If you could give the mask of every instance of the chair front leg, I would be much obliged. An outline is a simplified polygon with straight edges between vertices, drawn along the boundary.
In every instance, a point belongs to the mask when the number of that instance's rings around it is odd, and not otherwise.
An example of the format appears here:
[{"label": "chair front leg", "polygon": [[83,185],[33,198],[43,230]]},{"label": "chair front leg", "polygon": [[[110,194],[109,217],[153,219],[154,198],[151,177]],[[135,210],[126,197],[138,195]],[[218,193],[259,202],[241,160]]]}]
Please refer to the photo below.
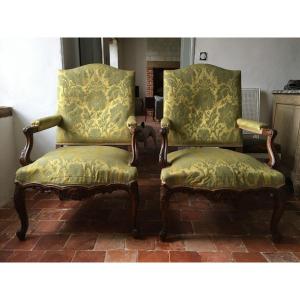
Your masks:
[{"label": "chair front leg", "polygon": [[18,184],[16,184],[15,189],[14,198],[14,202],[15,208],[17,212],[21,222],[21,228],[20,230],[16,232],[16,235],[20,241],[24,241],[26,239],[26,235],[28,228],[28,218],[25,201],[25,195],[24,188],[22,187]]},{"label": "chair front leg", "polygon": [[282,237],[278,229],[278,225],[283,214],[285,208],[286,200],[286,194],[283,188],[280,188],[275,194],[273,198],[274,198],[274,207],[271,222],[271,229],[272,239],[275,243],[280,241]]},{"label": "chair front leg", "polygon": [[131,202],[131,207],[132,213],[131,211],[132,219],[132,235],[134,238],[138,238],[139,236],[139,230],[137,224],[137,213],[139,202],[139,196],[138,185],[136,181],[130,184],[129,190],[129,194]]},{"label": "chair front leg", "polygon": [[167,236],[168,232],[168,216],[169,200],[171,193],[169,189],[162,185],[160,189],[160,207],[162,223],[162,227],[160,232],[159,235],[161,241],[166,241]]}]

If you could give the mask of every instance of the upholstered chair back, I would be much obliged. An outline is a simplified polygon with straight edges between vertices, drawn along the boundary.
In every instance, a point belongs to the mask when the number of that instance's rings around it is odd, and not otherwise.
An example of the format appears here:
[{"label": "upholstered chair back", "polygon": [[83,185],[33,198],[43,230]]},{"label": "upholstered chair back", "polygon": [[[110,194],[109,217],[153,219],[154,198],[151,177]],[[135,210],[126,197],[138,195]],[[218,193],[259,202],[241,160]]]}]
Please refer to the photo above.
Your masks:
[{"label": "upholstered chair back", "polygon": [[164,71],[164,116],[170,120],[169,145],[178,146],[185,146],[202,145],[238,147],[242,145],[241,133],[236,123],[237,119],[241,116],[241,71],[236,71],[228,70],[215,66],[207,64],[195,64],[182,69],[174,70]]},{"label": "upholstered chair back", "polygon": [[75,144],[88,143],[111,144],[130,144],[131,136],[126,124],[127,119],[130,115],[134,115],[134,71],[129,71],[121,70],[102,64],[91,64],[68,70],[60,70],[58,76],[58,112],[63,119],[57,131],[57,144]]}]

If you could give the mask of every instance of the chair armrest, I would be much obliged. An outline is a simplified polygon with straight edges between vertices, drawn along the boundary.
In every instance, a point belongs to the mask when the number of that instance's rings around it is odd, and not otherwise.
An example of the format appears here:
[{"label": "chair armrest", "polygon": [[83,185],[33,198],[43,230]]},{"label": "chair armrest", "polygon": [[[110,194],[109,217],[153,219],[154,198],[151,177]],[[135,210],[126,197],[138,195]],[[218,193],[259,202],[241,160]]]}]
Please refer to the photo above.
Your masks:
[{"label": "chair armrest", "polygon": [[62,116],[58,115],[52,115],[54,116],[50,116],[38,119],[33,122],[28,126],[23,129],[23,132],[26,138],[26,143],[21,153],[19,161],[22,166],[25,166],[33,162],[30,158],[31,151],[33,146],[33,135],[34,133],[42,131],[55,126],[59,125],[62,120]]},{"label": "chair armrest", "polygon": [[246,130],[256,134],[262,135],[267,137],[266,143],[268,152],[269,160],[267,163],[271,168],[276,167],[278,167],[279,163],[279,157],[273,144],[273,142],[277,134],[277,131],[268,127],[268,125],[264,123],[240,118],[236,121],[240,129]]},{"label": "chair armrest", "polygon": [[55,126],[59,125],[62,120],[62,116],[60,115],[53,115],[51,116],[50,116],[42,118],[36,120],[31,123],[31,126],[37,127],[37,131],[36,132],[42,131]]},{"label": "chair armrest", "polygon": [[163,117],[161,121],[161,128],[165,128],[170,129],[171,123],[171,122],[167,117]]},{"label": "chair armrest", "polygon": [[249,131],[253,133],[260,134],[262,134],[263,129],[268,127],[268,125],[264,123],[255,121],[253,120],[249,120],[240,118],[237,120],[237,124],[239,128],[245,130]]},{"label": "chair armrest", "polygon": [[126,123],[128,128],[131,130],[132,130],[132,129],[137,127],[137,121],[135,116],[129,116]]},{"label": "chair armrest", "polygon": [[138,152],[136,136],[137,132],[137,122],[135,116],[129,116],[126,123],[128,128],[130,131],[132,137],[131,141],[132,155],[131,165],[133,166],[137,165],[138,156]]},{"label": "chair armrest", "polygon": [[166,117],[164,117],[161,121],[161,131],[162,141],[161,148],[159,156],[159,161],[162,167],[164,167],[168,166],[167,158],[168,148],[168,136],[169,130],[171,126],[171,121]]}]

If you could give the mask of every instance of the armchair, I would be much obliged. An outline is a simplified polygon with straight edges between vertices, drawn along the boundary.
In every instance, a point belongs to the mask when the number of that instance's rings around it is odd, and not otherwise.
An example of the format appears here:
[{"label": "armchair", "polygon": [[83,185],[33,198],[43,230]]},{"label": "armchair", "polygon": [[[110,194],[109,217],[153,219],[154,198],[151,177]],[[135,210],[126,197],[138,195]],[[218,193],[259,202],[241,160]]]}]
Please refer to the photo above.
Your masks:
[{"label": "armchair", "polygon": [[[23,130],[26,137],[26,144],[20,156],[21,167],[16,171],[14,203],[21,222],[21,228],[16,234],[20,240],[25,240],[28,227],[28,218],[25,203],[24,190],[28,188],[38,189],[42,191],[55,191],[61,200],[69,198],[78,199],[98,193],[111,192],[115,190],[124,190],[129,193],[132,204],[132,233],[135,238],[138,234],[136,218],[139,197],[137,179],[137,170],[135,166],[137,161],[136,130],[137,123],[134,116],[134,72],[119,70],[102,64],[92,64],[73,69],[59,71],[58,80],[58,110],[56,115],[43,118],[37,120]],[[34,161],[30,159],[34,133],[42,131],[57,126],[57,148]],[[108,145],[131,145],[133,153]]]},{"label": "armchair", "polygon": [[[170,196],[176,192],[201,193],[219,195],[226,193],[235,193],[255,191],[264,191],[274,198],[274,209],[271,222],[271,233],[274,241],[278,241],[281,237],[277,227],[284,210],[285,198],[283,194],[285,179],[283,175],[275,169],[278,165],[278,157],[273,147],[273,141],[276,135],[276,131],[268,128],[266,124],[240,118],[241,114],[241,71],[233,71],[224,69],[211,65],[200,64],[173,71],[164,71],[164,117],[161,121],[162,144],[159,159],[162,166],[161,177],[161,192],[160,201],[162,220],[161,239],[165,241],[168,231],[168,209]],[[266,136],[269,161],[265,164],[248,155],[233,150],[242,149],[242,142],[241,129],[245,129],[254,133]],[[180,146],[185,148],[168,154],[168,146]]]}]

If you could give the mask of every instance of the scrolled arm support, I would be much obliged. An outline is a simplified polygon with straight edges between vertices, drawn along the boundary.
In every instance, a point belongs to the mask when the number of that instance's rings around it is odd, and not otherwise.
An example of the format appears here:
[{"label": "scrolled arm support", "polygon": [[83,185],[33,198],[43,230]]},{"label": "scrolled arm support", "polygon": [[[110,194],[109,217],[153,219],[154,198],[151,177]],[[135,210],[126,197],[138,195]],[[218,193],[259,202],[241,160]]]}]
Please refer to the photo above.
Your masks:
[{"label": "scrolled arm support", "polygon": [[28,126],[23,129],[23,132],[26,138],[26,143],[23,150],[22,150],[19,161],[22,166],[25,166],[32,163],[33,162],[30,158],[31,150],[32,152],[33,142],[33,134],[37,132],[42,131],[55,126],[59,125],[63,118],[59,115],[52,115],[54,116],[50,116],[43,118],[35,120],[32,124]]},{"label": "scrolled arm support", "polygon": [[266,143],[268,154],[269,159],[267,163],[269,167],[273,168],[278,167],[279,163],[279,157],[274,146],[273,142],[277,134],[277,131],[273,129],[267,128],[267,124],[251,120],[241,119],[241,118],[237,120],[237,123],[240,129],[246,130],[256,134],[262,135],[267,137]]},{"label": "scrolled arm support", "polygon": [[23,129],[23,132],[26,138],[26,143],[21,153],[19,160],[21,165],[24,166],[25,166],[32,163],[33,162],[30,157],[33,145],[33,134],[36,132],[38,132],[38,127],[36,126],[35,126],[32,125],[28,126]]},{"label": "scrolled arm support", "polygon": [[127,126],[130,132],[131,136],[131,141],[132,155],[132,159],[130,163],[132,166],[136,166],[138,161],[138,152],[136,134],[137,136],[137,124],[136,120],[134,116],[130,116],[127,121]]},{"label": "scrolled arm support", "polygon": [[277,135],[277,131],[273,129],[269,129],[265,128],[262,131],[262,135],[267,137],[267,148],[269,159],[267,163],[271,168],[275,168],[278,167],[279,163],[280,162],[279,157],[273,143],[274,140]]},{"label": "scrolled arm support", "polygon": [[168,146],[168,133],[169,129],[167,128],[161,128],[161,131],[160,131],[162,138],[162,143],[160,152],[159,157],[159,162],[162,168],[168,166],[167,160]]},{"label": "scrolled arm support", "polygon": [[170,125],[170,120],[167,118],[163,118],[161,121],[161,130],[160,132],[162,137],[162,141],[161,148],[159,156],[159,162],[162,168],[168,166],[167,158],[168,150],[168,136]]}]

